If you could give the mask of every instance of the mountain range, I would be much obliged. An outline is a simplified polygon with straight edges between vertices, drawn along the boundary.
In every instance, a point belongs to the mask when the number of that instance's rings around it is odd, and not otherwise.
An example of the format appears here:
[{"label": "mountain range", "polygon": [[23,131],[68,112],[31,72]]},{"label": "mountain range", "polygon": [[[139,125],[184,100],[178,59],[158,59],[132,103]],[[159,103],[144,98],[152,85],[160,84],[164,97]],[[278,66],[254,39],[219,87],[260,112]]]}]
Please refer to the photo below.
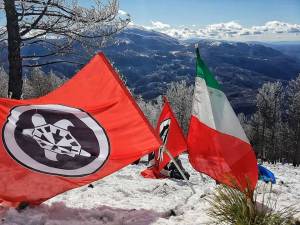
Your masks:
[{"label": "mountain range", "polygon": [[[261,87],[263,83],[270,81],[280,80],[285,83],[296,76],[300,73],[300,44],[293,43],[292,47],[284,44],[248,43],[211,40],[193,40],[181,41],[166,35],[158,32],[135,28],[128,28],[117,35],[111,44],[101,49],[94,50],[97,51],[102,50],[113,64],[126,79],[128,86],[134,90],[135,94],[140,94],[146,99],[152,99],[165,92],[169,83],[175,81],[185,80],[188,84],[192,85],[194,81],[195,69],[195,41],[199,45],[201,56],[215,75],[217,80],[221,83],[223,89],[237,112],[249,113],[253,111],[257,89]],[[71,77],[81,66],[65,63],[49,65],[43,68],[46,72],[51,70],[60,75]],[[84,54],[82,50],[79,46],[74,46],[76,54],[68,57],[68,60],[80,61],[84,64],[89,60],[90,56]],[[22,50],[27,54],[38,54],[44,50],[33,46]],[[5,49],[0,54],[0,64],[7,68],[6,55]]]}]

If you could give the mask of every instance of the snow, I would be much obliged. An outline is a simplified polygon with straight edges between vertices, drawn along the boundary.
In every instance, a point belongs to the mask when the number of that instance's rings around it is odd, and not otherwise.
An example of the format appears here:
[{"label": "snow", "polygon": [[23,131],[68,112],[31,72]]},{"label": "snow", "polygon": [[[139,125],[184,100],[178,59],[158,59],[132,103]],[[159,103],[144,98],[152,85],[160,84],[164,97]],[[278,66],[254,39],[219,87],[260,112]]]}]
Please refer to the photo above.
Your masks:
[{"label": "snow", "polygon": [[[296,168],[291,165],[286,164],[284,165],[279,164],[275,165],[269,164],[267,164],[263,166],[265,166],[272,171],[275,175],[277,184],[273,185],[272,192],[278,194],[277,199],[278,208],[286,207],[291,205],[295,206],[299,211],[300,209],[300,167]],[[300,219],[300,212],[299,212],[296,217]],[[262,185],[260,185],[261,189]]]},{"label": "snow", "polygon": [[[49,200],[40,206],[29,208],[19,212],[14,209],[8,209],[2,208],[0,211],[0,224],[11,225],[65,225],[69,224],[76,225],[82,224],[86,225],[99,224],[115,225],[120,224],[146,225],[150,224],[161,225],[170,225],[209,224],[210,218],[205,214],[210,204],[204,199],[212,194],[216,186],[214,181],[205,175],[203,181],[200,175],[190,167],[186,154],[182,158],[184,166],[190,173],[191,177],[190,179],[197,193],[193,196],[191,191],[184,181],[178,181],[169,179],[157,180],[145,179],[138,174],[145,168],[145,164],[131,165],[103,179],[93,183],[93,188],[86,186],[64,193]],[[277,184],[272,186],[272,192],[279,194],[278,201],[278,207],[281,208],[292,204],[296,206],[300,206],[300,168],[295,168],[290,165],[283,165],[279,164],[275,165],[265,164],[265,166],[275,173],[277,180]],[[267,186],[260,182],[258,192]],[[296,216],[300,218],[300,213]]]},{"label": "snow", "polygon": [[137,54],[141,57],[144,57],[149,58],[150,56],[145,54],[139,53],[141,54]]},{"label": "snow", "polygon": [[216,46],[217,47],[223,44],[222,43],[221,41],[212,41],[210,45],[212,46]]},{"label": "snow", "polygon": [[170,54],[175,55],[182,52],[178,51],[170,51]]}]

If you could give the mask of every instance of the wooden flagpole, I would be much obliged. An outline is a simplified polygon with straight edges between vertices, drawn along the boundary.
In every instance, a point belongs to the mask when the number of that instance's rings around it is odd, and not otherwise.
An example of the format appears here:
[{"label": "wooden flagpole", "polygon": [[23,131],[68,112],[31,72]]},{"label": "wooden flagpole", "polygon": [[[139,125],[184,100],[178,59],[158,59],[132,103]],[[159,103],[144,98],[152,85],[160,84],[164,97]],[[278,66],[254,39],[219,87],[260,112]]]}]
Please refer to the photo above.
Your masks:
[{"label": "wooden flagpole", "polygon": [[188,185],[191,189],[194,195],[195,193],[196,195],[196,192],[192,185],[187,178],[178,164],[172,155],[169,151],[165,146],[164,144],[163,147],[163,152],[166,152],[168,156],[169,156],[171,160],[174,164],[180,173],[181,175],[184,179]]}]

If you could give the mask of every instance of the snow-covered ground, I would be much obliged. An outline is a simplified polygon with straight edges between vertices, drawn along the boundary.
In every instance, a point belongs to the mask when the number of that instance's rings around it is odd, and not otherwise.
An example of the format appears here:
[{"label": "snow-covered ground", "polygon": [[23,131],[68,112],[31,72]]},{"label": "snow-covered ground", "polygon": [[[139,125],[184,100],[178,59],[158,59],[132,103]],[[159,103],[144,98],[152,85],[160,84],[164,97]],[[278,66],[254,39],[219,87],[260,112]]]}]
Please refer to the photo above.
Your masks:
[{"label": "snow-covered ground", "polygon": [[[183,156],[183,163],[191,175],[191,180],[197,193],[193,195],[190,189],[183,181],[179,181],[167,179],[163,180],[157,180],[145,179],[139,175],[141,170],[145,168],[145,164],[135,165],[130,165],[122,170],[94,183],[94,188],[90,188],[86,186],[67,192],[56,197],[37,207],[24,210],[20,213],[13,209],[2,209],[0,212],[0,224],[19,225],[19,224],[34,225],[100,225],[104,224],[113,225],[125,224],[140,225],[154,224],[159,225],[178,224],[182,225],[187,224],[193,225],[208,224],[210,220],[206,213],[206,211],[209,205],[205,198],[211,195],[216,187],[214,181],[204,175],[204,181],[199,174],[190,167],[186,156]],[[266,165],[266,167],[272,170],[275,174],[277,178],[277,184],[273,186],[273,192],[279,194],[277,201],[279,208],[293,204],[300,208],[300,168],[295,168],[289,165]],[[259,183],[259,190],[263,188],[265,184]],[[296,217],[300,217],[299,213]]]}]

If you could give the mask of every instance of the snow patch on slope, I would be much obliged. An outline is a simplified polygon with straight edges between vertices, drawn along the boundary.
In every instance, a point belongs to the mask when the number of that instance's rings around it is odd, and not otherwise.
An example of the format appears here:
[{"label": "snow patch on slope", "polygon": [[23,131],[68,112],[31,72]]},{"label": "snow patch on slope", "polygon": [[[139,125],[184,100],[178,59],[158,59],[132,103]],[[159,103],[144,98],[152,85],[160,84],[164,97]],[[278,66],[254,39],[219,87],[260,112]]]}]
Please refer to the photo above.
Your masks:
[{"label": "snow patch on slope", "polygon": [[[193,196],[191,191],[184,181],[179,181],[167,179],[159,180],[145,179],[139,175],[141,170],[145,169],[145,164],[131,165],[103,179],[93,183],[94,188],[90,188],[86,186],[66,192],[48,201],[40,206],[26,209],[20,213],[13,209],[3,209],[0,212],[0,224],[11,225],[65,225],[70,224],[75,225],[79,224],[90,225],[95,224],[100,225],[104,224],[111,225],[123,224],[144,225],[152,224],[157,225],[200,225],[209,224],[210,220],[206,213],[209,205],[205,198],[211,196],[216,186],[214,181],[205,175],[203,181],[198,172],[192,169],[188,161],[187,155],[183,155],[183,164],[191,175],[191,181],[197,193]],[[279,195],[277,204],[279,208],[294,204],[295,206],[300,205],[300,169],[287,165],[278,164],[274,165],[265,164],[276,176],[278,183],[273,185],[272,192]],[[259,191],[267,185],[259,181]],[[300,218],[300,213],[296,216]]]}]

